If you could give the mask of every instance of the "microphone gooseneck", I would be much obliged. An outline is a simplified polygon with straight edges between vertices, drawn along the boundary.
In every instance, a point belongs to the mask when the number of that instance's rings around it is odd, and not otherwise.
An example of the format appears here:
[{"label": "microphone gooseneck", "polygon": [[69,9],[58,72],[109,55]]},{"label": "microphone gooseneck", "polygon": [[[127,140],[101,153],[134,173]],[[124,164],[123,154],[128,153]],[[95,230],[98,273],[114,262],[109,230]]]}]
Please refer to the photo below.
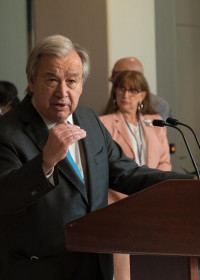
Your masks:
[{"label": "microphone gooseneck", "polygon": [[156,120],[152,120],[154,121],[152,122],[154,126],[157,126],[162,127],[167,126],[177,129],[181,134],[183,138],[188,151],[192,162],[197,176],[199,180],[200,178],[200,176],[198,168],[196,163],[193,157],[191,150],[187,141],[182,131],[177,127],[169,124],[162,120],[160,120],[154,119]]},{"label": "microphone gooseneck", "polygon": [[200,143],[193,129],[188,125],[180,122],[176,119],[175,119],[168,117],[170,118],[167,118],[166,122],[169,124],[174,125],[172,126],[182,125],[188,128],[189,129],[190,129],[194,136],[196,141],[199,148],[200,150]]}]

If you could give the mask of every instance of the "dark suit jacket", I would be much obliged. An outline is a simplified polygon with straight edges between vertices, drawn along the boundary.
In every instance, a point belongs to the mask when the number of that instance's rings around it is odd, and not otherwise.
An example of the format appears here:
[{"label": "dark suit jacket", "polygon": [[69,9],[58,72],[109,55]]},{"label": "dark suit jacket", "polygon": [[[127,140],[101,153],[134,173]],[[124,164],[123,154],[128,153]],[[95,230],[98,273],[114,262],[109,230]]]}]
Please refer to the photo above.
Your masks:
[{"label": "dark suit jacket", "polygon": [[[48,136],[48,129],[30,102],[30,97],[26,96],[17,108],[0,118],[0,255],[0,279],[12,280],[16,279],[25,280],[62,280],[67,279],[78,280],[112,279],[112,256],[104,254],[76,253],[66,251],[64,243],[65,238],[64,233],[65,225],[71,221],[107,205],[108,187],[130,194],[155,183],[171,178],[178,178],[182,177],[171,172],[166,173],[156,170],[152,170],[146,167],[138,168],[135,162],[125,156],[121,149],[112,139],[108,132],[93,112],[89,108],[78,107],[74,114],[74,121],[87,132],[87,137],[81,141],[86,161],[86,187],[80,180],[71,167],[66,159],[62,160],[56,167],[54,173],[55,186],[51,185],[44,175],[42,168],[42,151]],[[183,174],[182,178],[192,178]]]}]

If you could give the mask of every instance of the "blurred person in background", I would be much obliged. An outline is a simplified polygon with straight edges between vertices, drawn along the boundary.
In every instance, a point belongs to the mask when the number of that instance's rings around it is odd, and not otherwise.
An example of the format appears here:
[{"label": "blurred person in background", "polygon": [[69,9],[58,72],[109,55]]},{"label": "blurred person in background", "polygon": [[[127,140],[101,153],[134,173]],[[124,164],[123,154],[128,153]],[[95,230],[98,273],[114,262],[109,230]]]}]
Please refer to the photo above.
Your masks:
[{"label": "blurred person in background", "polygon": [[6,81],[0,81],[0,113],[1,115],[4,114],[14,108],[20,101],[17,95],[18,95],[17,89],[16,87],[13,83]]},{"label": "blurred person in background", "polygon": [[[133,57],[126,57],[118,60],[114,65],[111,76],[109,77],[109,81],[113,83],[114,80],[119,73],[123,71],[128,70],[138,71],[144,74],[144,69],[142,64],[137,58]],[[150,100],[152,105],[161,116],[163,120],[166,120],[170,115],[170,110],[168,102],[159,96],[154,94],[150,93]]]}]

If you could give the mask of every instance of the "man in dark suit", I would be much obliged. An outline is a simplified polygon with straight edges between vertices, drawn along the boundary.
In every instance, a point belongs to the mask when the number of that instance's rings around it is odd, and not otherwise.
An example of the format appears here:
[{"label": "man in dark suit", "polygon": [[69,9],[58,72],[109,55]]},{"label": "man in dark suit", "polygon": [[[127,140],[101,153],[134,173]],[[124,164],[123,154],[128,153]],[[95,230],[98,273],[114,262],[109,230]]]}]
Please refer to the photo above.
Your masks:
[{"label": "man in dark suit", "polygon": [[[79,98],[82,92],[82,85],[87,76],[89,69],[88,55],[82,48],[74,44],[68,39],[58,34],[44,39],[36,45],[29,57],[27,64],[27,74],[28,82],[27,95],[17,107],[0,118],[0,262],[0,279],[7,280],[19,279],[24,280],[93,280],[98,279],[111,280],[113,276],[111,255],[75,252],[69,252],[65,250],[65,224],[107,205],[108,187],[126,194],[131,194],[158,182],[171,178],[191,178],[192,176],[160,171],[138,166],[134,161],[126,157],[121,149],[113,140],[96,115],[89,109],[78,105]],[[79,175],[74,169],[70,161],[66,156],[69,151],[78,167]]]}]

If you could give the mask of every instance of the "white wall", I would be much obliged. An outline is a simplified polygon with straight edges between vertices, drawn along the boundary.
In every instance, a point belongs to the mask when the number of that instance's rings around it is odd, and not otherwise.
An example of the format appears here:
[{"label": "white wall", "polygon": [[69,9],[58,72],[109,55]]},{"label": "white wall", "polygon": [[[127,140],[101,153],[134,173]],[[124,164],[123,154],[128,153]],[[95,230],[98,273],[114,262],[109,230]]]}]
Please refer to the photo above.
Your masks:
[{"label": "white wall", "polygon": [[18,90],[19,96],[21,99],[24,95],[24,91],[27,86],[25,70],[26,65],[27,53],[27,32],[26,9],[26,0],[19,0],[21,1],[13,0],[1,0],[0,5],[0,62],[0,80],[6,80],[11,82],[15,84]]},{"label": "white wall", "polygon": [[108,46],[109,60],[108,62],[109,72],[111,72],[113,66],[116,61],[117,60],[123,57],[133,56],[139,59],[142,63],[144,67],[145,75],[149,83],[152,92],[156,94],[157,93],[156,68],[156,59],[155,36],[155,13],[154,0],[107,0],[107,15],[108,37]]}]

